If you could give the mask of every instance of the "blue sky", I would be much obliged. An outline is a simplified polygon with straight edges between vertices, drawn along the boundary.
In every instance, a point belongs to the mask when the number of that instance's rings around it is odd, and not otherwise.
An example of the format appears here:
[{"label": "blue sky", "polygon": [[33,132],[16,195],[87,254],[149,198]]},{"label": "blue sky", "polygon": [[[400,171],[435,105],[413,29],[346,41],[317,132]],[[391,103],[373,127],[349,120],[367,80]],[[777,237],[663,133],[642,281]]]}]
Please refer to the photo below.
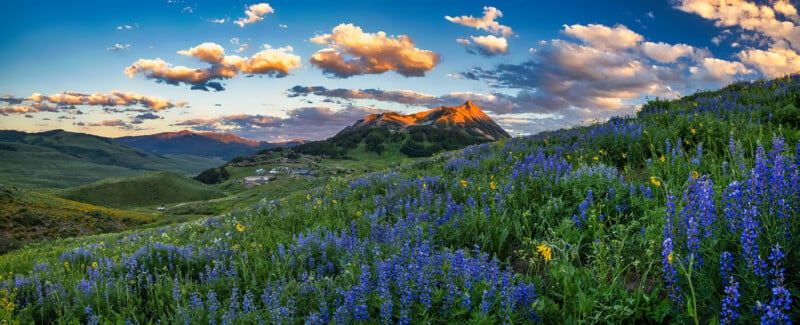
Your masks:
[{"label": "blue sky", "polygon": [[411,113],[442,105],[454,106],[471,99],[511,134],[528,134],[631,113],[649,97],[673,98],[702,89],[714,89],[734,81],[778,76],[800,70],[800,19],[794,2],[731,0],[619,1],[273,1],[263,2],[166,0],[53,2],[13,0],[3,5],[7,15],[0,23],[3,50],[0,54],[0,128],[33,132],[57,128],[112,137],[184,130],[227,132],[258,140],[325,139],[365,115],[389,110]]}]

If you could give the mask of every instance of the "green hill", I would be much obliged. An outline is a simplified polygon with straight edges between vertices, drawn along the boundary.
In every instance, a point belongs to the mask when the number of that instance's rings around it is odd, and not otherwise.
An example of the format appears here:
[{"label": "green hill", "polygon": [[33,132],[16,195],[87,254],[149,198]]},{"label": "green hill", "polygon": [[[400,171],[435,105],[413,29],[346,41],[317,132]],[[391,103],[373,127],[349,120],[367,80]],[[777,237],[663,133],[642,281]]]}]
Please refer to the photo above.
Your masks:
[{"label": "green hill", "polygon": [[30,133],[0,130],[0,176],[6,183],[18,186],[33,188],[62,188],[86,184],[105,178],[115,176],[121,177],[137,175],[147,171],[169,171],[189,175],[194,175],[205,169],[219,165],[222,161],[194,156],[178,155],[157,156],[114,142],[110,139],[91,135],[57,130],[38,133]]},{"label": "green hill", "polygon": [[80,203],[11,186],[0,185],[0,242],[0,254],[21,247],[26,244],[49,239],[70,237],[112,232],[117,232],[154,221],[152,217],[139,214]]},{"label": "green hill", "polygon": [[118,177],[106,179],[90,184],[67,189],[57,192],[56,195],[71,200],[109,207],[120,208],[138,207],[180,202],[207,200],[221,197],[226,195],[222,191],[182,175],[166,172],[149,172],[138,176],[122,178]]},{"label": "green hill", "polygon": [[308,323],[561,324],[652,324],[783,323],[800,318],[800,264],[800,178],[800,74],[782,78],[738,83],[720,90],[699,93],[672,101],[656,100],[645,104],[635,116],[613,118],[605,122],[471,146],[370,174],[332,177],[319,187],[295,191],[279,199],[260,201],[251,209],[232,210],[224,215],[166,227],[66,241],[19,250],[0,256],[0,275],[14,274],[0,279],[1,318],[21,323],[79,323],[97,320],[102,323]]}]

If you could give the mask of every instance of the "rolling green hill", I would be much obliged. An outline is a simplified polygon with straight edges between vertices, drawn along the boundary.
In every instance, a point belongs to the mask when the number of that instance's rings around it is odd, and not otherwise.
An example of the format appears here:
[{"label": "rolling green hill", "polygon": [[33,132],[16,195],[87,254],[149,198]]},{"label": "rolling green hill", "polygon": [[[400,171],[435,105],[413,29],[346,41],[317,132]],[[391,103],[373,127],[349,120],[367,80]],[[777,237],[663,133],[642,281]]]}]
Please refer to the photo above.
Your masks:
[{"label": "rolling green hill", "polygon": [[48,239],[81,236],[110,232],[116,232],[154,221],[152,217],[146,216],[141,214],[106,208],[68,200],[11,186],[0,185],[0,254],[21,247],[26,244]]},{"label": "rolling green hill", "polygon": [[0,177],[8,184],[32,188],[63,188],[86,184],[112,176],[120,177],[137,175],[147,171],[169,171],[189,175],[194,175],[205,169],[219,165],[222,161],[192,156],[176,155],[158,156],[116,143],[106,138],[90,135],[57,130],[31,134],[15,131],[0,131]]},{"label": "rolling green hill", "polygon": [[124,208],[148,206],[179,202],[206,200],[226,196],[223,192],[213,187],[204,184],[182,175],[166,172],[149,172],[144,174],[132,177],[116,177],[106,179],[90,184],[67,189],[54,193],[58,196],[72,200],[101,206],[117,208]]}]

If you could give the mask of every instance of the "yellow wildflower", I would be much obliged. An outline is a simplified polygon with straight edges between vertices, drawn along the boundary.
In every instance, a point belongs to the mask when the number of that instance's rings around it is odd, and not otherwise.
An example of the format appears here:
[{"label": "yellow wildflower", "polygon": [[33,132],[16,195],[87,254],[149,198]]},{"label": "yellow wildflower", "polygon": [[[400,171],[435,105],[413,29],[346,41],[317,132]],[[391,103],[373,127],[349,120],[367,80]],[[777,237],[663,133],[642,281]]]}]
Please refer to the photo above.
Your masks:
[{"label": "yellow wildflower", "polygon": [[552,259],[552,248],[546,245],[538,245],[536,248],[537,250],[542,256],[545,260],[546,261],[548,261]]},{"label": "yellow wildflower", "polygon": [[64,264],[65,269],[69,270],[70,265],[68,261],[65,261]]},{"label": "yellow wildflower", "polygon": [[622,152],[624,153],[621,153],[622,158],[624,159],[628,158],[627,157],[626,153]]},{"label": "yellow wildflower", "polygon": [[91,268],[97,269],[99,267],[99,263],[95,261],[96,262],[92,262],[91,266],[93,267]]},{"label": "yellow wildflower", "polygon": [[696,135],[697,132],[696,129],[692,128],[690,131],[690,132],[692,135]]},{"label": "yellow wildflower", "polygon": [[335,199],[333,199],[332,201],[332,205],[333,203],[334,205],[338,203],[339,202]]},{"label": "yellow wildflower", "polygon": [[672,251],[668,254],[667,259],[669,264],[672,264],[674,259],[674,254]]},{"label": "yellow wildflower", "polygon": [[646,135],[648,135],[649,134],[647,130],[643,130],[643,134]]},{"label": "yellow wildflower", "polygon": [[650,182],[657,187],[660,187],[661,185],[661,181],[654,176],[651,176],[650,178]]},{"label": "yellow wildflower", "polygon": [[462,186],[466,188],[468,184],[467,181],[462,179],[460,182]]},{"label": "yellow wildflower", "polygon": [[494,181],[491,181],[490,183],[490,187],[493,191],[494,190],[496,189],[496,185]]},{"label": "yellow wildflower", "polygon": [[695,179],[699,178],[699,173],[696,171],[692,171],[692,179]]},{"label": "yellow wildflower", "polygon": [[242,225],[238,223],[237,222],[236,229],[239,232],[243,232],[245,229],[246,228]]},{"label": "yellow wildflower", "polygon": [[665,156],[663,155],[661,155],[659,159],[663,164],[666,160]]},{"label": "yellow wildflower", "polygon": [[599,157],[598,156],[594,156],[593,159],[595,161],[599,161]]},{"label": "yellow wildflower", "polygon": [[310,201],[311,199],[311,195],[309,194],[308,193],[306,197],[307,199],[308,200]]}]

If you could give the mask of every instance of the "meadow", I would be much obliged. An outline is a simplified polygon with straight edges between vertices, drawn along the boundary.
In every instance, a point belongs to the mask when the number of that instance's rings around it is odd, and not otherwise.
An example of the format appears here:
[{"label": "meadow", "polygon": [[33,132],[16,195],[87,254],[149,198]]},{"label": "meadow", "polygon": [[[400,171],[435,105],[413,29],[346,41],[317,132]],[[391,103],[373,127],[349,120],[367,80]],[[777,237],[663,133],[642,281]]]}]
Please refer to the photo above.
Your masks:
[{"label": "meadow", "polygon": [[800,270],[797,265],[800,227],[800,74],[776,79],[737,83],[716,91],[703,92],[672,101],[652,100],[635,115],[595,124],[477,145],[366,175],[334,177],[320,187],[292,192],[276,202],[260,201],[252,207],[176,225],[39,244],[0,256],[0,318],[9,323],[207,323],[211,324],[436,323],[745,323],[786,324],[799,319]]}]

